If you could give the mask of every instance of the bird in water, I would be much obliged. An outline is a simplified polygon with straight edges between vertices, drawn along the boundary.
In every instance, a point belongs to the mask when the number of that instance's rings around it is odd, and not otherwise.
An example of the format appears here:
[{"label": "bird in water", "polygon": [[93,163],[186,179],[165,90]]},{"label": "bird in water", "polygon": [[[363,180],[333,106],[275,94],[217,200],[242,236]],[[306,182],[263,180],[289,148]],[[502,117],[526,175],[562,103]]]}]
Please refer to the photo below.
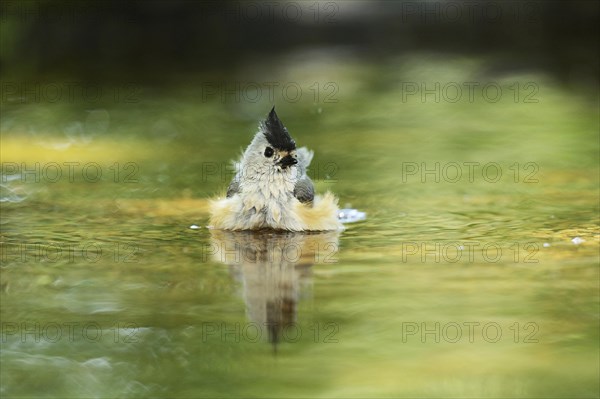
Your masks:
[{"label": "bird in water", "polygon": [[343,226],[340,221],[337,197],[327,191],[323,196],[315,195],[314,185],[306,173],[313,156],[313,152],[304,147],[298,148],[286,128],[278,117],[273,107],[265,121],[260,123],[258,131],[236,165],[236,173],[227,190],[226,198],[211,201],[209,227],[224,230],[255,230],[266,229],[296,231],[319,231],[342,230]]}]

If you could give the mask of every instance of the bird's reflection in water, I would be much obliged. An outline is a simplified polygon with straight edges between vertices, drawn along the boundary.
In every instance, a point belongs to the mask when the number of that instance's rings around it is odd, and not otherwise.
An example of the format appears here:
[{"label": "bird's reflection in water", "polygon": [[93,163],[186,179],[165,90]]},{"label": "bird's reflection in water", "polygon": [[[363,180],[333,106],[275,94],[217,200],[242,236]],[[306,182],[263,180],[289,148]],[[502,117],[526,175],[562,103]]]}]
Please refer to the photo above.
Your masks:
[{"label": "bird's reflection in water", "polygon": [[229,265],[233,277],[240,281],[243,287],[243,295],[249,320],[259,328],[265,329],[269,341],[275,345],[286,335],[281,333],[296,322],[298,302],[302,295],[305,287],[311,286],[311,269],[314,264],[326,264],[335,263],[338,249],[339,232],[300,233],[290,232],[256,231],[235,232],[218,230],[211,230],[211,252],[215,260]]}]

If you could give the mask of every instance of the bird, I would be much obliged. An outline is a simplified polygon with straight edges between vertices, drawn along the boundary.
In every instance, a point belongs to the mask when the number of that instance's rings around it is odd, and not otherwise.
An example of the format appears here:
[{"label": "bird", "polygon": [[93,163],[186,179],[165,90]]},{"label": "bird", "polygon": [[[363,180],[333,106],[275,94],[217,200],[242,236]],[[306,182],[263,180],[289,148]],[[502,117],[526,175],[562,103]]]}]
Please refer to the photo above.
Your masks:
[{"label": "bird", "polygon": [[343,230],[343,226],[339,219],[338,201],[334,194],[327,192],[322,196],[316,195],[313,183],[306,173],[314,154],[305,147],[297,148],[296,143],[276,113],[274,106],[264,121],[260,123],[254,138],[243,153],[239,162],[235,163],[235,174],[227,189],[225,198],[218,198],[209,202],[210,212],[209,228],[235,231],[264,229],[303,232],[304,231],[320,231]]}]

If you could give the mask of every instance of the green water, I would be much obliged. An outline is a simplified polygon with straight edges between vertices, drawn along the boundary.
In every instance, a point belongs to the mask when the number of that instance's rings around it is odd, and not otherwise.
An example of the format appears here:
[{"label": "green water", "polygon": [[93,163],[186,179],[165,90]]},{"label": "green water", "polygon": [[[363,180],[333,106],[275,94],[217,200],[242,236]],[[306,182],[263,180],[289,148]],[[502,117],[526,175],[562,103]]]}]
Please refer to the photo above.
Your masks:
[{"label": "green water", "polygon": [[[49,101],[48,93],[22,100],[17,92],[2,102],[2,255],[1,274],[2,358],[0,395],[12,397],[597,397],[599,368],[598,227],[598,109],[595,100],[565,88],[542,72],[492,74],[474,59],[417,57],[368,66],[351,58],[321,57],[314,61],[282,60],[269,68],[259,65],[227,79],[235,82],[294,82],[301,86],[302,96],[295,103],[276,92],[271,102],[265,90],[260,100],[199,94],[202,86],[220,79],[203,77],[166,88],[136,85],[102,86],[105,94],[92,102],[89,97]],[[344,205],[367,212],[367,221],[349,225],[341,234],[221,234],[208,230],[207,199],[221,195],[230,178],[229,162],[249,143],[257,123],[273,105],[297,142],[316,151],[311,172],[319,192],[333,191]],[[448,82],[497,83],[503,93],[495,103],[476,90],[472,102],[465,93],[456,103]],[[409,94],[415,87],[435,88],[440,82],[439,98]]]}]

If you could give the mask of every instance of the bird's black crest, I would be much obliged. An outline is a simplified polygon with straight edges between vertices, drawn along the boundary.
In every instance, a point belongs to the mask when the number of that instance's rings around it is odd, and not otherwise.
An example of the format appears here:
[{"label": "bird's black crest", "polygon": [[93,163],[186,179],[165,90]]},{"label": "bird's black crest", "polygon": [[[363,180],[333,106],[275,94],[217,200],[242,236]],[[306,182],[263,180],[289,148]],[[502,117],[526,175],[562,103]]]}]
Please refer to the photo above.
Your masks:
[{"label": "bird's black crest", "polygon": [[268,142],[275,148],[281,150],[290,151],[296,149],[296,144],[283,124],[279,119],[273,107],[263,125],[264,129],[264,134]]}]

